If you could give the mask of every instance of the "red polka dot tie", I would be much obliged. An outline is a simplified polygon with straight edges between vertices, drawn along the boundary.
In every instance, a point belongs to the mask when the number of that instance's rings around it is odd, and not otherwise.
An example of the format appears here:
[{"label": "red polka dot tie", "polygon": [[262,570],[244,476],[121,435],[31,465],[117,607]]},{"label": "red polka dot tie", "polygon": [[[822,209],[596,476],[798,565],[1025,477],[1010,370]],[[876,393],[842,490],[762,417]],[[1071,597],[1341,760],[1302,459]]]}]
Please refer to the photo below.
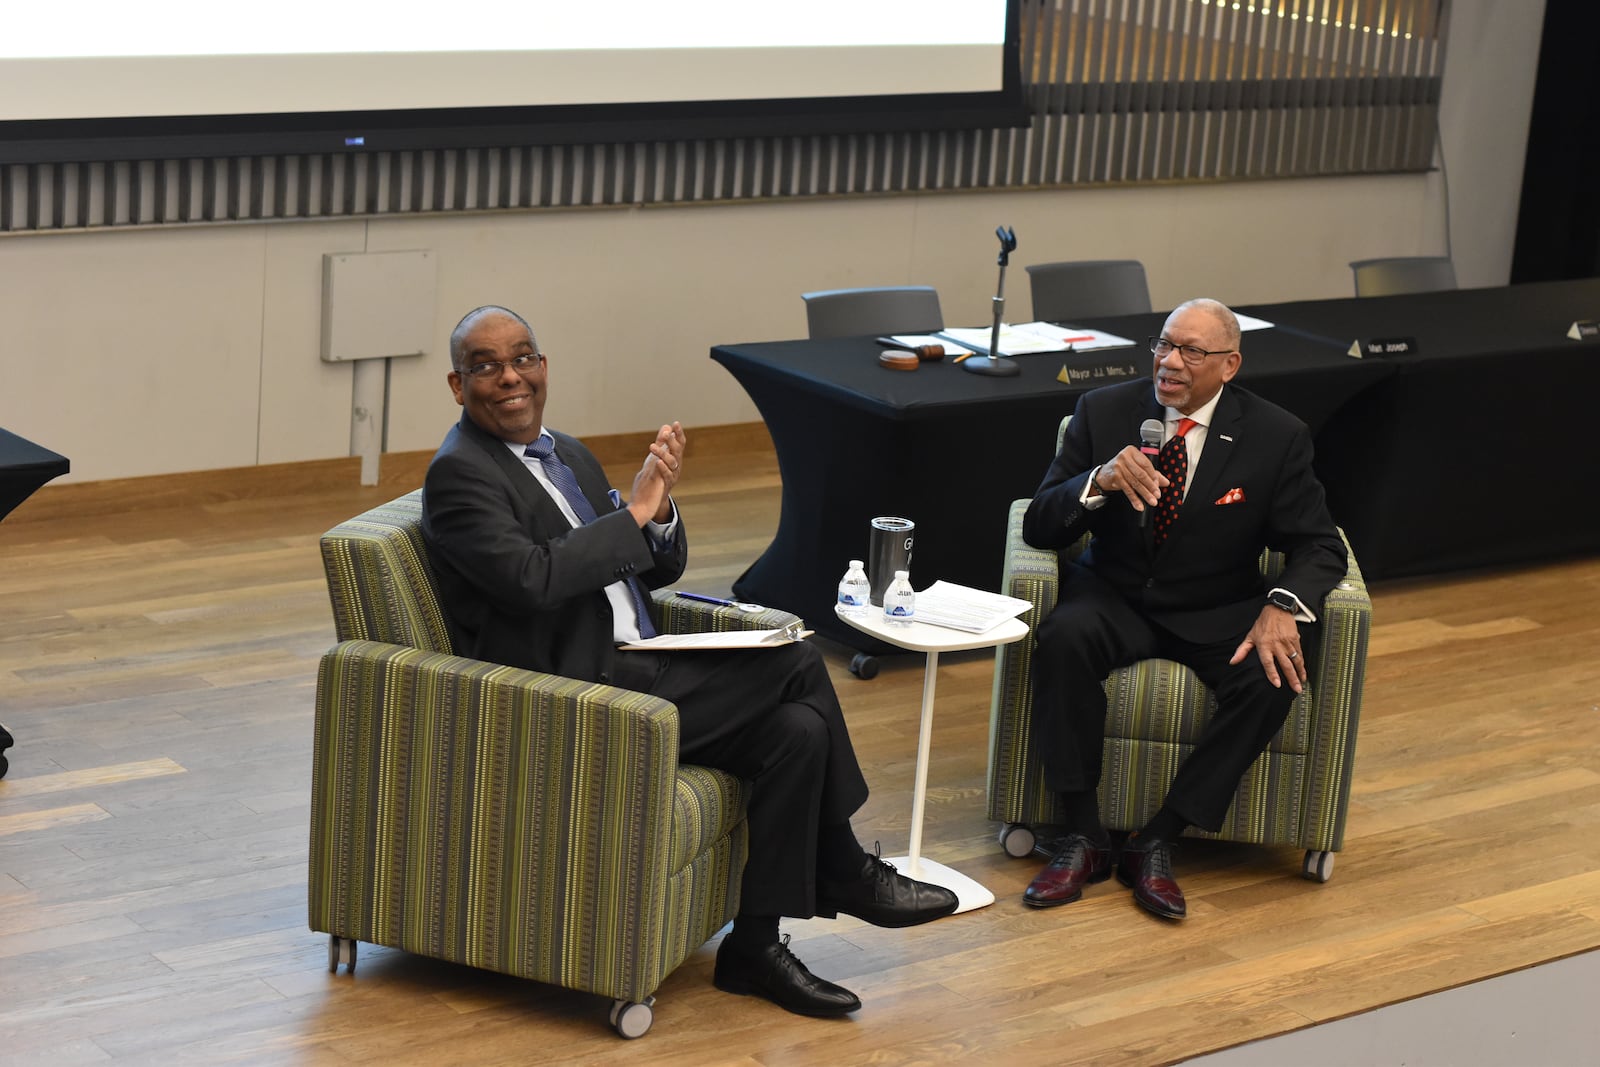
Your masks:
[{"label": "red polka dot tie", "polygon": [[1182,504],[1188,469],[1188,455],[1184,436],[1196,423],[1192,419],[1184,418],[1179,421],[1173,437],[1164,445],[1157,457],[1155,467],[1169,480],[1169,485],[1161,491],[1160,499],[1154,510],[1154,544],[1159,547],[1163,543]]}]

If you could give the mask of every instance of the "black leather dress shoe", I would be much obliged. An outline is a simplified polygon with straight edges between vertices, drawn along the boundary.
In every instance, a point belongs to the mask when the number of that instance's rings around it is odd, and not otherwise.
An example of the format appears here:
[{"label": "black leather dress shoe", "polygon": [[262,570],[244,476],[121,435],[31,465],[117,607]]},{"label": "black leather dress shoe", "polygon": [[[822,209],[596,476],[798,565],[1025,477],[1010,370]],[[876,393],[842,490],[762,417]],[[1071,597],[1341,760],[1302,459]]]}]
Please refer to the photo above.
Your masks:
[{"label": "black leather dress shoe", "polygon": [[915,880],[899,873],[893,865],[882,860],[880,850],[867,857],[860,878],[845,882],[818,881],[816,915],[830,918],[841,912],[854,916],[879,927],[900,928],[921,924],[953,913],[960,903],[957,895],[947,888]]},{"label": "black leather dress shoe", "polygon": [[1135,902],[1148,911],[1164,918],[1181,919],[1186,917],[1186,900],[1172,873],[1170,843],[1160,838],[1145,840],[1136,836],[1125,844],[1116,870],[1120,883],[1132,888]]},{"label": "black leather dress shoe", "polygon": [[750,955],[731,946],[726,938],[718,949],[713,980],[718,989],[734,994],[763,996],[791,1012],[807,1016],[824,1017],[845,1015],[859,1009],[862,1003],[855,994],[840,986],[814,976],[788,948],[789,935],[785,934],[782,938]]},{"label": "black leather dress shoe", "polygon": [[1025,890],[1024,903],[1036,907],[1054,907],[1081,899],[1085,885],[1103,881],[1110,877],[1112,869],[1112,851],[1109,842],[1094,842],[1082,833],[1073,832],[1060,839],[1050,861],[1035,877]]}]

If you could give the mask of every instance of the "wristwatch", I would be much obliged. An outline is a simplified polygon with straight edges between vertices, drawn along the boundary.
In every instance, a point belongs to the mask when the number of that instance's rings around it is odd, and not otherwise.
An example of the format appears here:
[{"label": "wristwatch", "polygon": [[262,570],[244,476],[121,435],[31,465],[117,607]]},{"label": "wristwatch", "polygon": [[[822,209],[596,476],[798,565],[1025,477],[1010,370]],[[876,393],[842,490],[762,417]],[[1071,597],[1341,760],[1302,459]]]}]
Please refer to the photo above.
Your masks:
[{"label": "wristwatch", "polygon": [[1295,615],[1298,611],[1298,602],[1293,595],[1284,590],[1276,589],[1268,593],[1268,600],[1274,606]]}]

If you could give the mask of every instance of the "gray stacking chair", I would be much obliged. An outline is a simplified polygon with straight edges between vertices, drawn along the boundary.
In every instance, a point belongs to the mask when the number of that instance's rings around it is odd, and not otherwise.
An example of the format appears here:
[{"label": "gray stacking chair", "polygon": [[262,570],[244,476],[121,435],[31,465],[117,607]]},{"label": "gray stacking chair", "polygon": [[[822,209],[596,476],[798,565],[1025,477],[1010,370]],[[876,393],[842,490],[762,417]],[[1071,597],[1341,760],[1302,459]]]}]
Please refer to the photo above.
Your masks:
[{"label": "gray stacking chair", "polygon": [[1354,277],[1355,295],[1359,297],[1391,295],[1456,289],[1457,283],[1450,257],[1385,257],[1350,262]]},{"label": "gray stacking chair", "polygon": [[1089,260],[1053,262],[1027,266],[1032,293],[1032,316],[1034,320],[1059,322],[1092,317],[1149,313],[1152,309],[1144,267],[1139,260]]},{"label": "gray stacking chair", "polygon": [[943,329],[944,323],[936,290],[928,286],[903,286],[842,289],[802,293],[806,308],[810,339],[822,339],[879,334],[929,333]]}]

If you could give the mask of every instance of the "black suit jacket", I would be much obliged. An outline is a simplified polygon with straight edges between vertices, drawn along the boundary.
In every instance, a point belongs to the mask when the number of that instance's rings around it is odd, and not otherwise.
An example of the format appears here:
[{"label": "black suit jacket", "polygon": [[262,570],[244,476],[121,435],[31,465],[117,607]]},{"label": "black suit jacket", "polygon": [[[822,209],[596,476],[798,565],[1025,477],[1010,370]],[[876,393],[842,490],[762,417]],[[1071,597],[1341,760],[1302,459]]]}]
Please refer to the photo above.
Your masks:
[{"label": "black suit jacket", "polygon": [[[1275,583],[1297,595],[1313,612],[1347,569],[1347,556],[1312,468],[1312,447],[1308,428],[1290,413],[1231,383],[1223,386],[1198,464],[1190,471],[1188,493],[1164,544],[1155,549],[1151,521],[1140,527],[1139,515],[1119,492],[1095,510],[1078,503],[1090,473],[1129,444],[1138,444],[1141,422],[1166,416],[1148,379],[1093,390],[1080,398],[1059,452],[1034,497],[1024,520],[1024,538],[1038,548],[1062,548],[1088,533],[1093,536],[1080,559],[1154,621],[1191,642],[1219,641],[1249,629],[1265,603],[1266,587],[1257,562],[1263,546],[1286,553],[1286,570]],[[1236,488],[1244,497],[1236,503],[1215,503]]]},{"label": "black suit jacket", "polygon": [[543,487],[504,442],[480,429],[466,414],[448,433],[429,466],[424,485],[423,535],[459,653],[480,659],[593,681],[610,682],[615,648],[612,608],[603,588],[616,581],[636,577],[651,589],[677,581],[686,566],[687,544],[681,517],[670,543],[656,547],[627,511],[611,501],[603,469],[591,452],[574,437],[553,431],[556,454],[572,468],[580,487],[600,517],[594,522],[574,529]]}]

